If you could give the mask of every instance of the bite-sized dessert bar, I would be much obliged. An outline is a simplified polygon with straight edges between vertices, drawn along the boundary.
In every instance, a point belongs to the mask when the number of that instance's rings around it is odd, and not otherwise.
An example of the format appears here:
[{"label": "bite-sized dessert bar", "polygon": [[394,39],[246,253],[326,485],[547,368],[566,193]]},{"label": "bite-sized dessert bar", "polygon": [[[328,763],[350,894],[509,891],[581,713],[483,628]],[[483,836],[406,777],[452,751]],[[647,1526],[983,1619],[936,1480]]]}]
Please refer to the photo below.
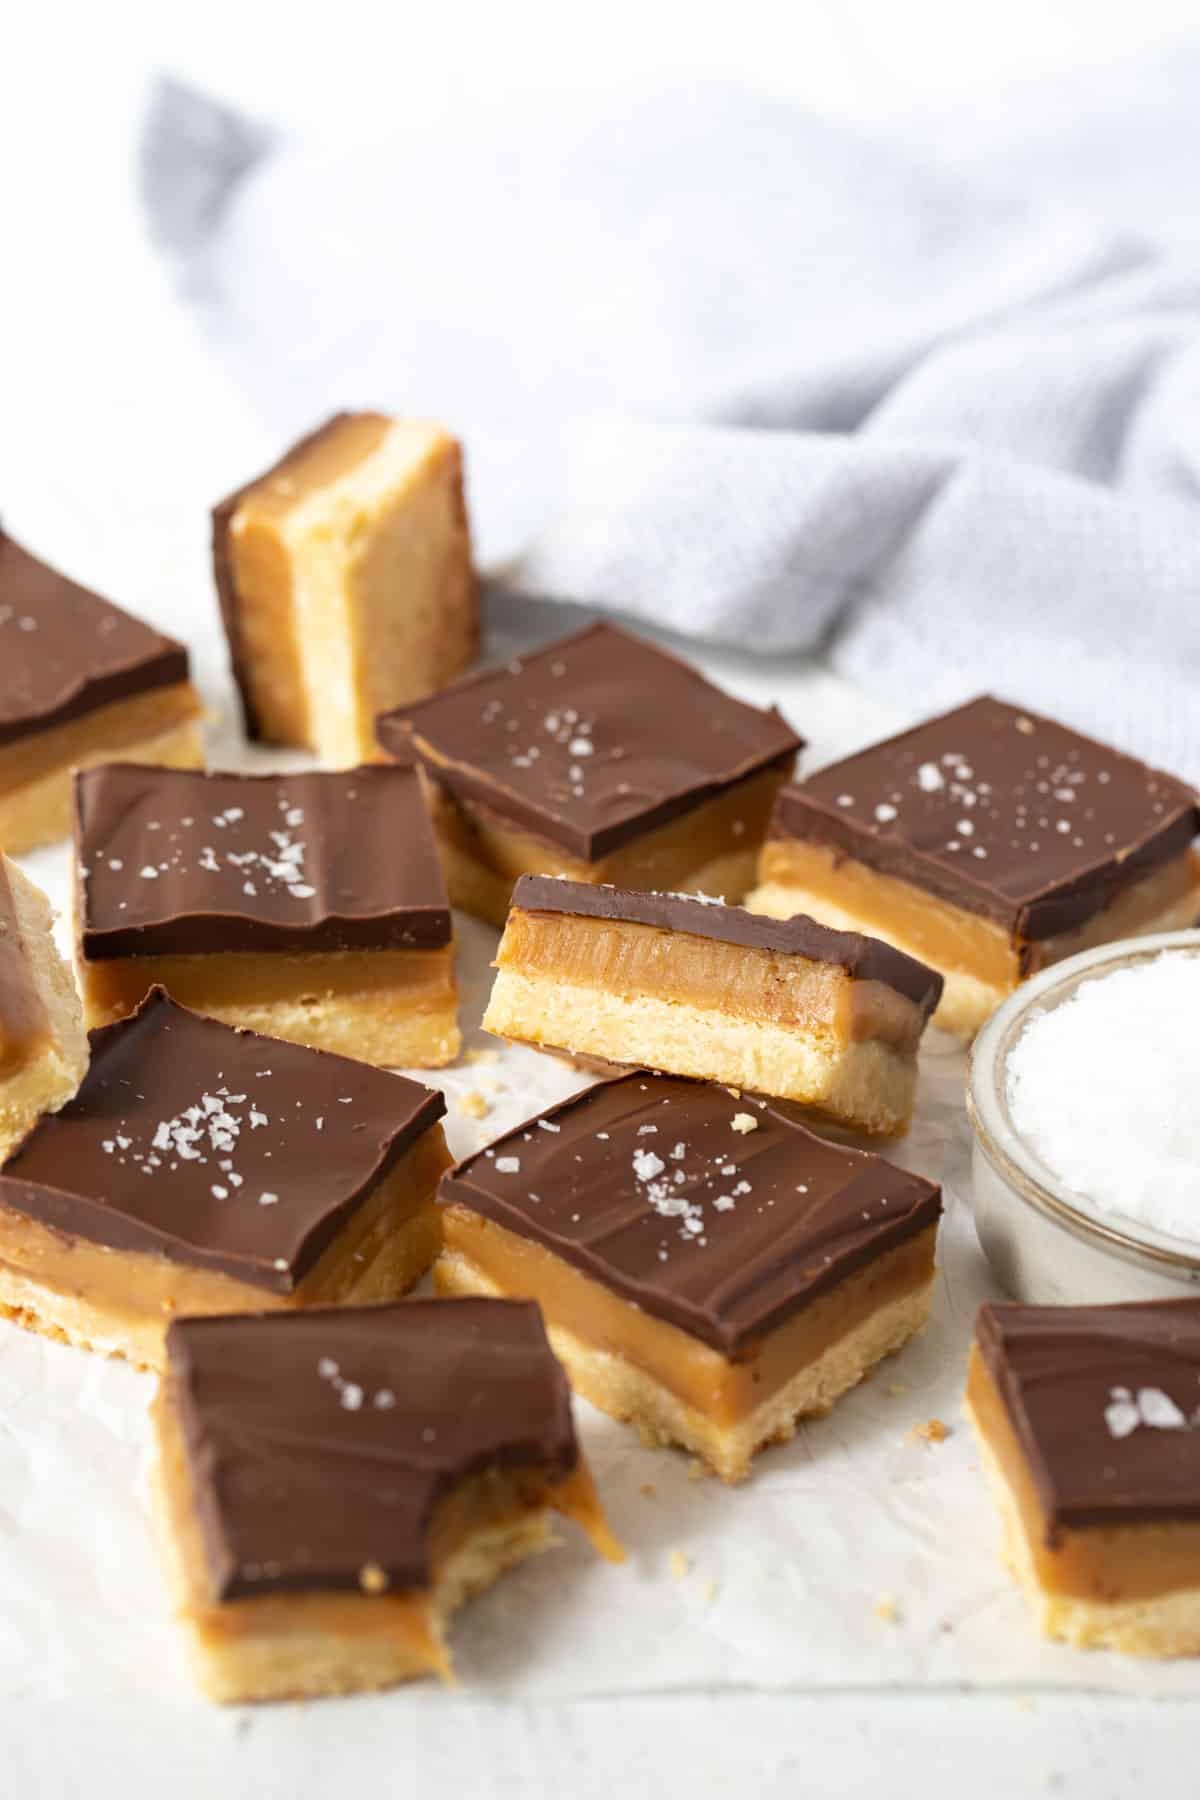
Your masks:
[{"label": "bite-sized dessert bar", "polygon": [[14,855],[70,835],[72,771],[118,755],[136,761],[194,768],[203,761],[200,701],[190,682],[186,648],[42,563],[0,530],[0,848]]},{"label": "bite-sized dessert bar", "polygon": [[178,1321],[167,1335],[167,1372],[155,1405],[157,1455],[153,1488],[165,1559],[199,1683],[214,1701],[237,1702],[375,1689],[431,1672],[452,1678],[446,1628],[454,1609],[512,1565],[553,1544],[549,1516],[556,1511],[579,1523],[602,1556],[620,1561],[576,1440],[567,1385],[535,1307],[526,1304],[469,1300]]},{"label": "bite-sized dessert bar", "polygon": [[161,983],[178,1001],[230,1024],[387,1066],[436,1066],[452,1060],[460,1048],[451,915],[436,845],[415,772],[382,766],[347,771],[258,777],[166,771],[108,764],[79,779],[76,812],[78,964],[88,1025],[103,1025],[135,1009],[151,986]]},{"label": "bite-sized dessert bar", "polygon": [[457,1166],[441,1184],[445,1249],[434,1270],[439,1292],[527,1297],[539,1302],[554,1346],[577,1390],[604,1411],[635,1423],[646,1441],[686,1445],[728,1481],[744,1478],[757,1449],[792,1436],[798,1417],[820,1413],[925,1324],[932,1295],[939,1189],[873,1156],[824,1141],[766,1103],[741,1101],[724,1088],[664,1076],[630,1074],[577,1095]]},{"label": "bite-sized dessert bar", "polygon": [[452,903],[497,926],[503,926],[514,882],[523,873],[560,874],[577,881],[705,892],[739,900],[753,879],[755,860],[776,792],[792,768],[801,741],[775,711],[762,711],[728,697],[682,661],[611,625],[597,624],[529,656],[471,675],[428,701],[380,718],[378,738],[387,753],[406,763],[415,756],[428,782]]},{"label": "bite-sized dessert bar", "polygon": [[1054,722],[986,696],[819,772],[781,794],[761,860],[759,886],[746,904],[777,918],[803,911],[836,927],[863,930],[887,939],[942,972],[946,983],[935,1024],[970,1036],[1026,975],[1085,948],[1132,935],[1189,926],[1200,917],[1200,864],[1191,849],[1200,821],[1196,794],[1179,781]]},{"label": "bite-sized dessert bar", "polygon": [[500,1036],[588,1058],[730,1083],[811,1106],[840,1123],[871,1133],[894,1133],[908,1126],[915,1096],[918,1040],[942,990],[941,978],[920,963],[876,939],[832,930],[802,916],[781,922],[697,897],[641,892],[527,875],[518,881],[497,957],[497,974],[483,1025]]},{"label": "bite-sized dessert bar", "polygon": [[370,413],[340,413],[296,445],[271,469],[221,502],[213,512],[213,561],[221,610],[249,736],[272,743],[311,747],[328,765],[347,767],[375,755],[374,720],[378,712],[432,692],[466,668],[478,646],[478,607],[459,444],[437,424]]},{"label": "bite-sized dessert bar", "polygon": [[77,1089],[88,1063],[88,1046],[74,980],[54,945],[52,912],[45,896],[14,864],[0,854],[0,1161],[40,1116],[61,1106]]},{"label": "bite-sized dessert bar", "polygon": [[1181,1300],[1089,1307],[986,1305],[980,1309],[969,1367],[966,1405],[1003,1521],[1006,1558],[1044,1635],[1081,1648],[1102,1648],[1155,1657],[1200,1654],[1200,1301]]},{"label": "bite-sized dessert bar", "polygon": [[78,1092],[59,1112],[43,1118],[0,1168],[0,1315],[63,1341],[158,1367],[169,1322],[179,1316],[396,1299],[428,1269],[441,1243],[435,1187],[450,1162],[440,1121],[446,1107],[440,1093],[363,1064],[230,1028],[182,1008],[156,988],[133,1017],[91,1034],[91,1064]]}]

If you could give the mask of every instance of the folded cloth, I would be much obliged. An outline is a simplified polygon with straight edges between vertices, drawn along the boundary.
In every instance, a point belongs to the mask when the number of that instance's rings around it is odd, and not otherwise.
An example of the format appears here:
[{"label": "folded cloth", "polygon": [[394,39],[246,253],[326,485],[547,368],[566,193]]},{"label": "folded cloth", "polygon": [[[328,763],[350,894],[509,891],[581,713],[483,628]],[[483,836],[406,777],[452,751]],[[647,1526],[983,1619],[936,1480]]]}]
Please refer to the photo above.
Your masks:
[{"label": "folded cloth", "polygon": [[338,404],[388,405],[449,418],[468,438],[485,556],[509,590],[600,605],[711,642],[822,653],[838,672],[920,714],[986,687],[1063,717],[1200,781],[1200,269],[1190,175],[1200,157],[1199,56],[1180,54],[1168,69],[1126,71],[1122,88],[1074,106],[1064,133],[1060,94],[1014,103],[1001,149],[956,138],[952,169],[932,127],[880,142],[754,95],[686,90],[473,115],[442,134],[396,124],[382,141],[344,136],[334,147],[269,140],[223,115],[206,131],[198,97],[174,90],[159,96],[144,152],[152,226],[227,365],[281,438]]}]

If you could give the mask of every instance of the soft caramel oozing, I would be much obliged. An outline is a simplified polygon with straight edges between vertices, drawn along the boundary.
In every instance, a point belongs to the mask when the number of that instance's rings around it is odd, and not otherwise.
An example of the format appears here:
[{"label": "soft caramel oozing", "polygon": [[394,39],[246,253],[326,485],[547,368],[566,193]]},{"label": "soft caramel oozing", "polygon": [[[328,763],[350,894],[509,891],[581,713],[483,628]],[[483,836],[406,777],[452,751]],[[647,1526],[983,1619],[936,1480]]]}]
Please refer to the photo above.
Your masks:
[{"label": "soft caramel oozing", "polygon": [[866,1039],[882,1041],[904,1050],[914,1048],[923,1023],[918,1008],[902,994],[875,981],[854,981],[840,965],[671,932],[650,925],[561,914],[541,914],[514,908],[509,915],[496,966],[587,985],[630,998],[647,995],[811,1033],[841,1045]]},{"label": "soft caramel oozing", "polygon": [[624,1554],[608,1526],[583,1458],[566,1477],[554,1480],[538,1469],[492,1468],[464,1479],[440,1502],[429,1525],[430,1587],[390,1592],[377,1566],[363,1570],[364,1592],[279,1592],[215,1602],[174,1396],[168,1382],[151,1408],[159,1446],[158,1486],[182,1581],[184,1611],[210,1651],[237,1639],[289,1639],[298,1634],[321,1634],[361,1643],[377,1636],[398,1640],[411,1652],[413,1663],[449,1679],[453,1675],[441,1632],[443,1621],[439,1585],[452,1558],[482,1534],[513,1526],[548,1507],[577,1523],[605,1559],[620,1562]]},{"label": "soft caramel oozing", "polygon": [[453,946],[432,950],[384,950],[291,954],[283,952],[227,952],[170,956],[121,957],[78,961],[88,1027],[106,1023],[133,1012],[153,985],[162,985],[181,1004],[209,1014],[215,1009],[377,997],[382,1004],[389,995],[401,998],[405,1012],[438,1011],[455,1005]]},{"label": "soft caramel oozing", "polygon": [[440,1220],[433,1198],[438,1180],[451,1162],[440,1124],[427,1131],[359,1207],[291,1294],[281,1294],[229,1275],[144,1252],[124,1251],[61,1233],[6,1206],[0,1206],[0,1267],[23,1277],[47,1294],[77,1300],[109,1329],[130,1334],[145,1349],[149,1326],[156,1341],[173,1317],[335,1304],[353,1295],[358,1300],[395,1298],[412,1286],[436,1256],[441,1241]]},{"label": "soft caramel oozing", "polygon": [[561,1326],[601,1350],[635,1364],[681,1400],[723,1427],[736,1425],[833,1343],[886,1303],[928,1282],[933,1269],[935,1229],[926,1229],[806,1305],[783,1324],[731,1358],[678,1327],[642,1310],[542,1247],[455,1203],[442,1209],[446,1251],[459,1254],[507,1297],[537,1299],[549,1326]]},{"label": "soft caramel oozing", "polygon": [[966,1400],[979,1435],[989,1447],[1015,1503],[1038,1583],[1047,1594],[1108,1603],[1150,1599],[1176,1590],[1200,1588],[1200,1521],[1134,1521],[1112,1525],[1050,1530],[1027,1459],[993,1377],[977,1346],[971,1347]]}]

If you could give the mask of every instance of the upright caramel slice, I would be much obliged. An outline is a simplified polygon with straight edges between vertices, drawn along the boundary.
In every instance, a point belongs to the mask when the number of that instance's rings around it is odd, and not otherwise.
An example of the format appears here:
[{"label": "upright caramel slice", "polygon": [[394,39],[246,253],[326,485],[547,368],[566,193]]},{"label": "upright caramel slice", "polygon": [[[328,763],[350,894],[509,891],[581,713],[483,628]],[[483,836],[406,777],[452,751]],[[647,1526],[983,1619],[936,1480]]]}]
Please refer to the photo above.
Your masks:
[{"label": "upright caramel slice", "polygon": [[88,1046],[74,982],[53,941],[51,910],[45,896],[14,864],[0,854],[0,1162],[43,1114],[55,1110],[74,1094],[87,1068]]},{"label": "upright caramel slice", "polygon": [[291,449],[275,466],[219,504],[213,512],[213,560],[219,600],[249,736],[269,742],[310,747],[330,766],[348,767],[375,755],[373,720],[380,711],[431,693],[460,672],[474,656],[478,636],[478,605],[458,443],[436,424],[369,413],[340,413]]}]

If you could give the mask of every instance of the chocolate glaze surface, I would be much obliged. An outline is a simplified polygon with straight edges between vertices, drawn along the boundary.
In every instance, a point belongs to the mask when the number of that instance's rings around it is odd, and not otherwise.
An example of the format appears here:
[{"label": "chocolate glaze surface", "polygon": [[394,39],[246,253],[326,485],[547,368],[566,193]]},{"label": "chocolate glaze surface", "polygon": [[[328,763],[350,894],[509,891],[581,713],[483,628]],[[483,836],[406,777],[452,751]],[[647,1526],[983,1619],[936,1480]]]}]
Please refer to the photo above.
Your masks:
[{"label": "chocolate glaze surface", "polygon": [[528,656],[468,675],[429,699],[383,714],[376,724],[380,743],[390,755],[417,755],[430,776],[457,798],[480,805],[589,862],[703,803],[741,780],[773,766],[788,770],[802,742],[776,711],[761,711],[727,696],[681,660],[614,626],[600,622]]},{"label": "chocolate glaze surface", "polygon": [[9,877],[9,861],[0,853],[0,1079],[8,1076],[25,1062],[30,1051],[46,1037],[49,1024],[44,1006],[31,975]]},{"label": "chocolate glaze surface", "polygon": [[185,647],[39,561],[0,529],[0,747],[69,722],[112,703],[188,680],[188,656]]},{"label": "chocolate glaze surface", "polygon": [[[565,1102],[459,1164],[442,1179],[441,1198],[462,1205],[545,1247],[616,1293],[733,1357],[752,1352],[756,1340],[854,1272],[935,1223],[941,1210],[939,1188],[874,1156],[823,1140],[762,1100],[734,1099],[725,1087],[638,1072],[598,1085]],[[739,1113],[754,1117],[755,1129],[739,1133],[731,1123]]]},{"label": "chocolate glaze surface", "polygon": [[[1200,1519],[1200,1299],[1088,1307],[1043,1307],[988,1303],[981,1308],[976,1327],[978,1346],[1029,1463],[1046,1522],[1047,1541],[1053,1545],[1062,1529],[1172,1519]],[[1146,1423],[1147,1417],[1173,1418],[1178,1424]]]},{"label": "chocolate glaze surface", "polygon": [[913,1001],[927,1015],[933,1011],[942,992],[942,977],[917,960],[868,935],[833,930],[800,913],[787,920],[775,920],[734,907],[686,895],[642,892],[539,875],[524,875],[517,881],[511,905],[528,911],[570,915],[608,921],[641,923],[670,932],[685,933],[747,949],[768,951],[841,966],[852,979],[882,982]]},{"label": "chocolate glaze surface", "polygon": [[394,1591],[431,1585],[430,1527],[439,1501],[465,1479],[489,1468],[528,1470],[553,1482],[566,1478],[579,1461],[566,1379],[547,1342],[539,1310],[532,1302],[468,1298],[408,1301],[398,1305],[177,1320],[167,1334],[169,1396],[178,1409],[214,1601],[228,1601],[278,1591],[360,1590],[362,1570],[371,1565],[385,1573]]},{"label": "chocolate glaze surface", "polygon": [[379,765],[346,771],[252,777],[112,764],[83,772],[76,782],[76,842],[83,955],[92,960],[124,956],[259,951],[299,952],[442,947],[451,940],[451,916],[437,850],[416,772]]},{"label": "chocolate glaze surface", "polygon": [[246,733],[253,742],[262,738],[262,728],[254,697],[252,675],[245,647],[240,598],[234,574],[230,542],[232,521],[241,502],[260,484],[287,473],[316,444],[335,433],[344,422],[357,415],[343,411],[335,414],[320,426],[293,445],[275,464],[230,494],[213,508],[211,515],[211,543],[214,578],[220,611],[230,653],[231,670],[239,693]]},{"label": "chocolate glaze surface", "polygon": [[1025,940],[1043,939],[1074,928],[1104,908],[1118,891],[1186,848],[1200,829],[1200,810],[1195,793],[1176,779],[1040,716],[991,697],[983,697],[812,775],[780,794],[770,835],[813,840],[997,922]]},{"label": "chocolate glaze surface", "polygon": [[0,1169],[0,1203],[69,1237],[221,1272],[274,1293],[289,1294],[409,1145],[445,1114],[444,1096],[413,1081],[343,1058],[234,1029],[181,1008],[156,987],[133,1016],[90,1033],[91,1063],[79,1092],[60,1112],[43,1117]]}]

